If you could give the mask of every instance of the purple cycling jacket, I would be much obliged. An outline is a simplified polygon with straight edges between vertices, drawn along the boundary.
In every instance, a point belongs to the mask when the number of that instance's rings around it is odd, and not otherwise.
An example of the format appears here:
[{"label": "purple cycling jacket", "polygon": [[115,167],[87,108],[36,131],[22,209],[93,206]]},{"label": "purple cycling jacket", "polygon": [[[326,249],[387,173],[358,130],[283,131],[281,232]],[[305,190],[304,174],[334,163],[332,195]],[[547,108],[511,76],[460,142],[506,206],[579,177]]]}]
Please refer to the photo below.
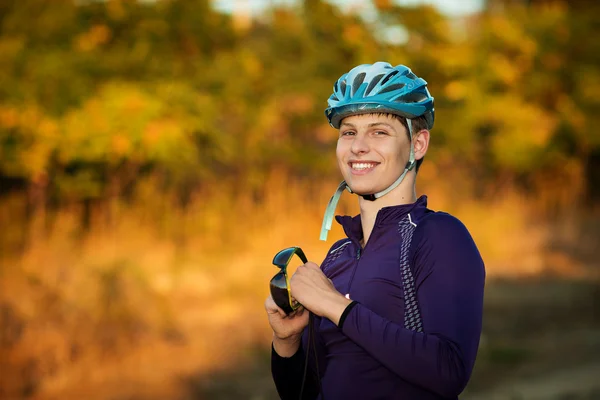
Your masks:
[{"label": "purple cycling jacket", "polygon": [[[420,400],[457,399],[469,380],[476,358],[481,331],[485,272],[483,261],[469,232],[459,220],[447,213],[430,211],[427,207],[427,198],[423,195],[415,203],[383,208],[378,212],[372,233],[365,247],[361,248],[362,230],[360,217],[339,216],[335,219],[342,225],[347,237],[332,246],[321,266],[322,271],[332,280],[337,290],[354,301],[344,312],[338,327],[327,318],[314,317],[314,346],[309,351],[308,374],[303,391],[303,399],[416,399]],[[281,358],[273,349],[271,368],[277,390],[282,399],[299,399],[309,333],[305,329],[302,345],[293,357]]]}]

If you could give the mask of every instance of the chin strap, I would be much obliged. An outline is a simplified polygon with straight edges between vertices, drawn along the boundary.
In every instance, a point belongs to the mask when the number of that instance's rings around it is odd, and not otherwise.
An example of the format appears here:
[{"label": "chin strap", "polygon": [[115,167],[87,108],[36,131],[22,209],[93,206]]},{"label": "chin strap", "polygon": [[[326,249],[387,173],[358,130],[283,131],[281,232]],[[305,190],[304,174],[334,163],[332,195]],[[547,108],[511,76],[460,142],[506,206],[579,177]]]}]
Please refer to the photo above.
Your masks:
[{"label": "chin strap", "polygon": [[[331,198],[326,209],[321,229],[320,240],[326,241],[328,233],[331,229],[334,213],[342,193],[346,188],[350,193],[354,193],[350,188],[345,181],[342,181],[334,194]],[[409,159],[402,174],[400,176],[394,183],[384,190],[375,194],[361,195],[360,196],[369,201],[373,201],[387,194],[398,186],[403,180],[408,172],[414,168],[416,164],[412,139],[412,125],[411,120],[407,118],[406,121],[408,126],[408,130],[410,134],[410,150]]]},{"label": "chin strap", "polygon": [[331,229],[333,219],[336,207],[339,200],[344,189],[350,190],[345,181],[342,181],[339,185],[336,191],[330,200],[327,206],[324,217],[320,236],[320,240],[326,241],[328,233]]}]

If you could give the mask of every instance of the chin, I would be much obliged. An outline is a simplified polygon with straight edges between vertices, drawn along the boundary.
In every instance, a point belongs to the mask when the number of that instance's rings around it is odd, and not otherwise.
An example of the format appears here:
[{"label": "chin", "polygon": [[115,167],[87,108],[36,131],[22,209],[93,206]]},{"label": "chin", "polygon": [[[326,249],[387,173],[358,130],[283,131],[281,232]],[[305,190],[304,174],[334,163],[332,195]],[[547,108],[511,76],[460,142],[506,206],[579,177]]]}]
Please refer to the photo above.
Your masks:
[{"label": "chin", "polygon": [[352,192],[358,195],[368,195],[372,194],[377,193],[382,190],[377,190],[376,188],[372,188],[366,187],[363,185],[355,185],[349,184],[350,188]]}]

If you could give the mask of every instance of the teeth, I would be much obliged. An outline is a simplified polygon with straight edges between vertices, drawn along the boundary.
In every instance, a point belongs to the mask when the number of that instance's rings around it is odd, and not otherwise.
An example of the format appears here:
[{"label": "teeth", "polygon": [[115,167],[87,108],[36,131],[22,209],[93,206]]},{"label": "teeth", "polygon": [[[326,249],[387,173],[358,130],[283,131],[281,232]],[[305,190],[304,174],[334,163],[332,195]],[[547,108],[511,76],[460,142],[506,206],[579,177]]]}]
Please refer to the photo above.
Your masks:
[{"label": "teeth", "polygon": [[352,166],[353,169],[358,170],[362,170],[370,168],[372,168],[376,165],[375,164],[369,163],[353,163]]}]

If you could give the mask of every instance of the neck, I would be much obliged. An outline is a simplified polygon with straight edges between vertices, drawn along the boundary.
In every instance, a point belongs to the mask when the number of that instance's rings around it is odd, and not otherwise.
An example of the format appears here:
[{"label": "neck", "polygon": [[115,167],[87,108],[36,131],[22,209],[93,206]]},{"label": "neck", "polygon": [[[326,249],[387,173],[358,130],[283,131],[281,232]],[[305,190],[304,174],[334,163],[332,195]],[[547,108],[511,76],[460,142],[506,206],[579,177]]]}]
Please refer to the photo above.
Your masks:
[{"label": "neck", "polygon": [[414,203],[417,199],[415,185],[415,172],[411,171],[406,176],[400,185],[387,194],[373,201],[366,200],[359,196],[359,202],[362,228],[363,232],[363,247],[366,245],[372,232],[378,212],[385,207]]}]

